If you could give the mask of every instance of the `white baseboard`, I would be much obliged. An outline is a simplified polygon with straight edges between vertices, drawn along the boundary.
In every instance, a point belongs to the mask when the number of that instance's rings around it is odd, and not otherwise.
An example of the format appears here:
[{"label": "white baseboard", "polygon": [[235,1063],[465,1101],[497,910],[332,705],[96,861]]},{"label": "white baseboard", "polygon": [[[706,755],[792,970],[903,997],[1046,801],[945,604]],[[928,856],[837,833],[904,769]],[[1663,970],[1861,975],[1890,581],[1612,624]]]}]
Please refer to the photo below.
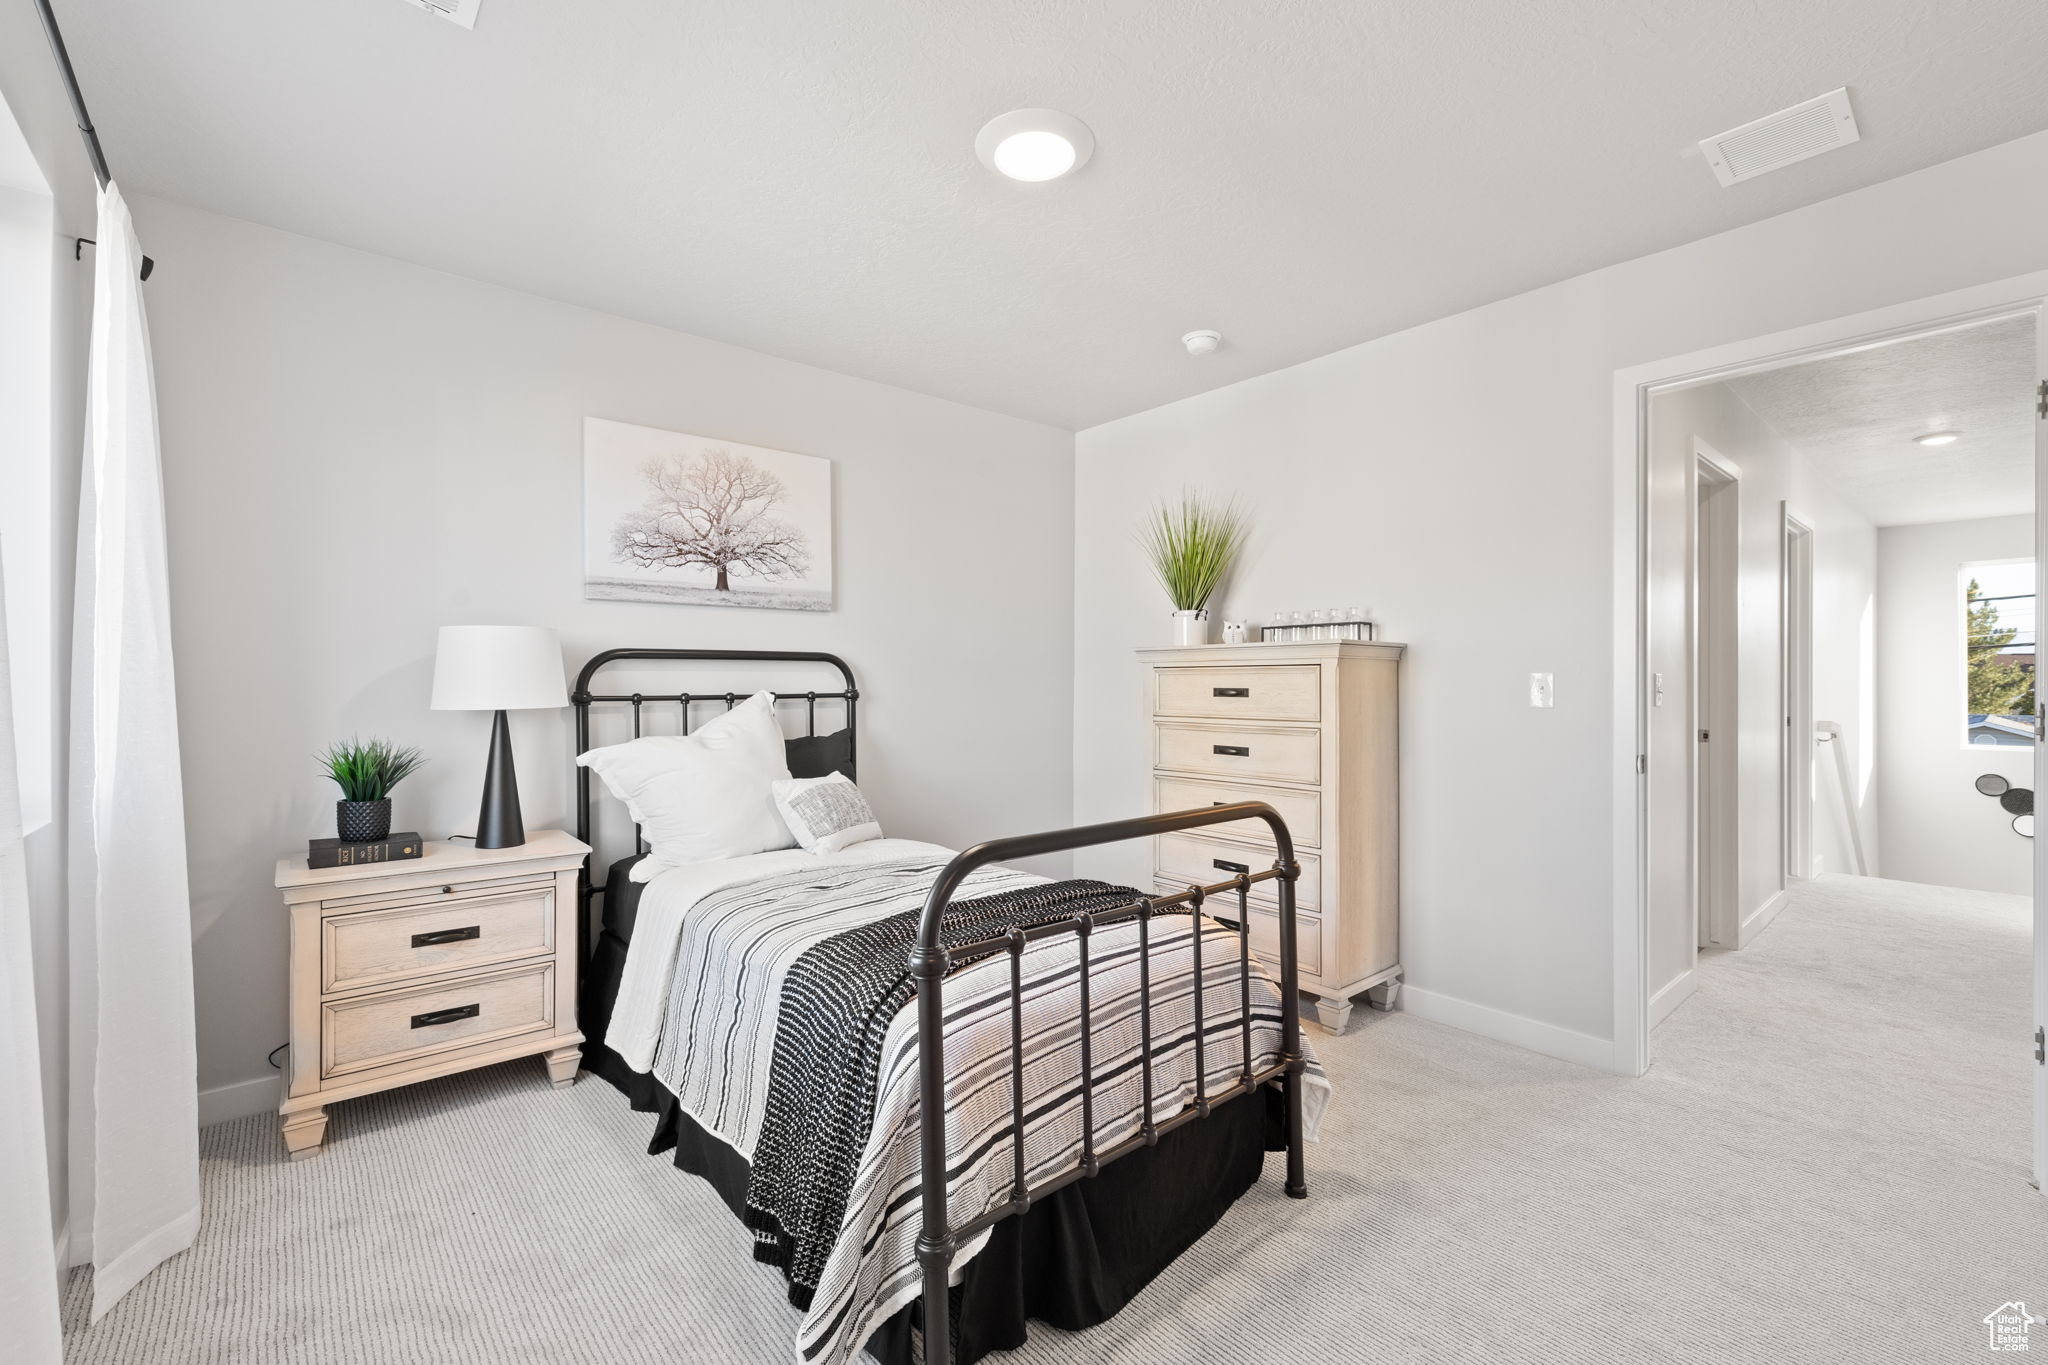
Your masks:
[{"label": "white baseboard", "polygon": [[1740,923],[1738,927],[1737,948],[1747,947],[1771,922],[1788,903],[1793,888],[1787,887],[1778,891]]},{"label": "white baseboard", "polygon": [[1613,1041],[1424,989],[1404,984],[1400,997],[1400,1009],[1415,1016],[1574,1063],[1604,1071],[1617,1071],[1616,1045]]},{"label": "white baseboard", "polygon": [[1691,968],[1669,982],[1652,995],[1648,1004],[1648,1028],[1654,1029],[1693,994],[1697,983],[1697,968]]},{"label": "white baseboard", "polygon": [[276,1073],[265,1076],[201,1090],[198,1095],[198,1123],[201,1128],[223,1121],[276,1110],[281,1098],[282,1077]]}]

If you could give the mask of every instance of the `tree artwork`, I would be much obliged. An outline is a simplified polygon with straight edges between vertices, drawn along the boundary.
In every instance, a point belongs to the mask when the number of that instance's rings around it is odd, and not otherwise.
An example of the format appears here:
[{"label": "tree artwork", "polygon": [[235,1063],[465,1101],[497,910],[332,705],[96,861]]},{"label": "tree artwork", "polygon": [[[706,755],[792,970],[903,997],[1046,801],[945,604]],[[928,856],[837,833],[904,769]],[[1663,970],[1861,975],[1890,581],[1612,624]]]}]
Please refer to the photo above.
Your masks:
[{"label": "tree artwork", "polygon": [[786,498],[783,481],[749,457],[722,448],[710,448],[695,456],[674,456],[647,460],[641,471],[646,493],[641,507],[620,517],[611,533],[614,560],[653,569],[703,568],[715,573],[715,592],[729,593],[733,575],[772,581],[802,577],[811,563],[806,534],[771,513]]},{"label": "tree artwork", "polygon": [[1968,712],[1972,714],[2011,716],[2032,716],[2034,709],[2034,670],[2004,652],[2020,633],[2016,627],[2001,625],[1997,605],[1982,598],[1979,585],[1973,578],[1968,587],[1967,650]]}]

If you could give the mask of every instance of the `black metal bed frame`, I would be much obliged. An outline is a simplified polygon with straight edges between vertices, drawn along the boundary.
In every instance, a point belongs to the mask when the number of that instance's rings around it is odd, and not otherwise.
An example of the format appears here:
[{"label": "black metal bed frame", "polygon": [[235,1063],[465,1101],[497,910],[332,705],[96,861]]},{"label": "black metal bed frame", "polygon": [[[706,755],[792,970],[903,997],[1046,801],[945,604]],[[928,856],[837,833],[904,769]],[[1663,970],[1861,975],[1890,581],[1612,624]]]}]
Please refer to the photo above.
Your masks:
[{"label": "black metal bed frame", "polygon": [[[1026,1212],[1033,1202],[1100,1171],[1102,1167],[1277,1080],[1283,1093],[1287,1196],[1306,1198],[1295,883],[1299,875],[1290,833],[1279,813],[1265,802],[1243,802],[987,841],[959,853],[943,869],[925,900],[908,966],[915,980],[918,1015],[921,1227],[915,1250],[923,1273],[922,1320],[925,1365],[953,1365],[950,1292],[951,1264],[961,1245],[999,1222]],[[1082,914],[948,949],[942,943],[943,916],[968,875],[986,864],[1132,840],[1248,819],[1262,819],[1272,832],[1277,854],[1273,867],[1169,894],[1143,897],[1115,910]],[[944,982],[956,963],[978,962],[1000,952],[1010,958],[1012,1191],[1009,1200],[955,1226],[948,1205],[945,1118]],[[1192,991],[1195,1098],[1164,1121],[1154,1119],[1150,919],[1182,905],[1199,921],[1209,898],[1235,894],[1243,1065],[1235,1082],[1211,1094],[1205,1061],[1203,936],[1198,921],[1189,939],[1196,988]],[[1029,944],[1066,933],[1077,938],[1083,1146],[1077,1164],[1032,1185],[1026,1176],[1022,961]],[[1096,924],[1133,918],[1137,921],[1142,1124],[1138,1132],[1100,1151],[1095,1146],[1092,1097],[1095,1086],[1090,1023],[1090,941]],[[778,700],[807,702],[814,736],[817,700],[843,700],[850,746],[858,691],[850,667],[835,655],[810,652],[618,649],[599,654],[583,667],[572,695],[579,753],[589,745],[590,707],[596,703],[629,703],[638,737],[645,703],[671,701],[682,704],[686,731],[692,701],[736,703],[741,693],[599,695],[589,691],[593,676],[607,664],[625,659],[658,660],[820,662],[838,668],[846,687],[838,693],[776,693]],[[1278,903],[1282,1044],[1280,1060],[1262,1069],[1253,1066],[1249,888],[1274,881]],[[587,859],[579,918],[579,960],[588,962],[591,901],[606,888],[593,884]],[[590,841],[591,795],[588,769],[577,767],[578,838]]]}]

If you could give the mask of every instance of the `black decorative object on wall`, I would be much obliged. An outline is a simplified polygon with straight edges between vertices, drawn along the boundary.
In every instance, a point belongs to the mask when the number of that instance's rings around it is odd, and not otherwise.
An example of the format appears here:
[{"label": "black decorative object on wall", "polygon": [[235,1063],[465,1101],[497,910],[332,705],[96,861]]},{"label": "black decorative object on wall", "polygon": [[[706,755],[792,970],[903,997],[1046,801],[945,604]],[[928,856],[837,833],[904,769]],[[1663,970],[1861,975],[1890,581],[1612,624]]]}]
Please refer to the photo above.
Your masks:
[{"label": "black decorative object on wall", "polygon": [[1981,775],[1974,784],[1979,793],[1997,799],[2003,810],[2014,817],[2012,824],[2015,833],[2027,838],[2033,838],[2034,791],[2030,788],[2013,786],[2004,776],[1995,773]]}]

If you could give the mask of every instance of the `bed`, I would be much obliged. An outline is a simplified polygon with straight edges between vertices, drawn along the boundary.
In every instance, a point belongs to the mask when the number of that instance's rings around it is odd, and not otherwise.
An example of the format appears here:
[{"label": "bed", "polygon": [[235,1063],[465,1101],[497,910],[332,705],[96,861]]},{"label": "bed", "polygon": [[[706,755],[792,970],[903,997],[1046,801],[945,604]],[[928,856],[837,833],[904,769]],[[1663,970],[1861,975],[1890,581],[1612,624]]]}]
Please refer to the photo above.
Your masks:
[{"label": "bed", "polygon": [[[1306,1197],[1303,1148],[1328,1089],[1301,1037],[1293,947],[1292,846],[1284,821],[1259,802],[991,841],[963,851],[884,837],[826,855],[789,850],[653,872],[635,828],[635,850],[586,875],[582,916],[584,1065],[657,1119],[649,1151],[706,1180],[754,1236],[756,1258],[782,1268],[791,1301],[805,1311],[795,1355],[811,1365],[836,1365],[864,1351],[885,1363],[959,1365],[1023,1344],[1030,1319],[1075,1331],[1104,1322],[1213,1225],[1260,1176],[1267,1151],[1285,1152],[1287,1194]],[[777,651],[612,650],[590,660],[572,693],[581,753],[606,707],[637,736],[664,708],[684,734],[707,708],[732,708],[742,691],[594,691],[604,668],[747,663],[836,669],[838,689],[774,694],[803,732],[785,740],[792,776],[857,775],[853,671],[834,655]],[[1240,819],[1264,820],[1279,849],[1274,866],[1165,897],[1083,880],[1053,882],[1007,866],[1009,860]],[[1269,882],[1281,909],[1280,961],[1261,963],[1239,930],[1253,886]],[[600,791],[577,768],[578,836],[593,842]]]}]

